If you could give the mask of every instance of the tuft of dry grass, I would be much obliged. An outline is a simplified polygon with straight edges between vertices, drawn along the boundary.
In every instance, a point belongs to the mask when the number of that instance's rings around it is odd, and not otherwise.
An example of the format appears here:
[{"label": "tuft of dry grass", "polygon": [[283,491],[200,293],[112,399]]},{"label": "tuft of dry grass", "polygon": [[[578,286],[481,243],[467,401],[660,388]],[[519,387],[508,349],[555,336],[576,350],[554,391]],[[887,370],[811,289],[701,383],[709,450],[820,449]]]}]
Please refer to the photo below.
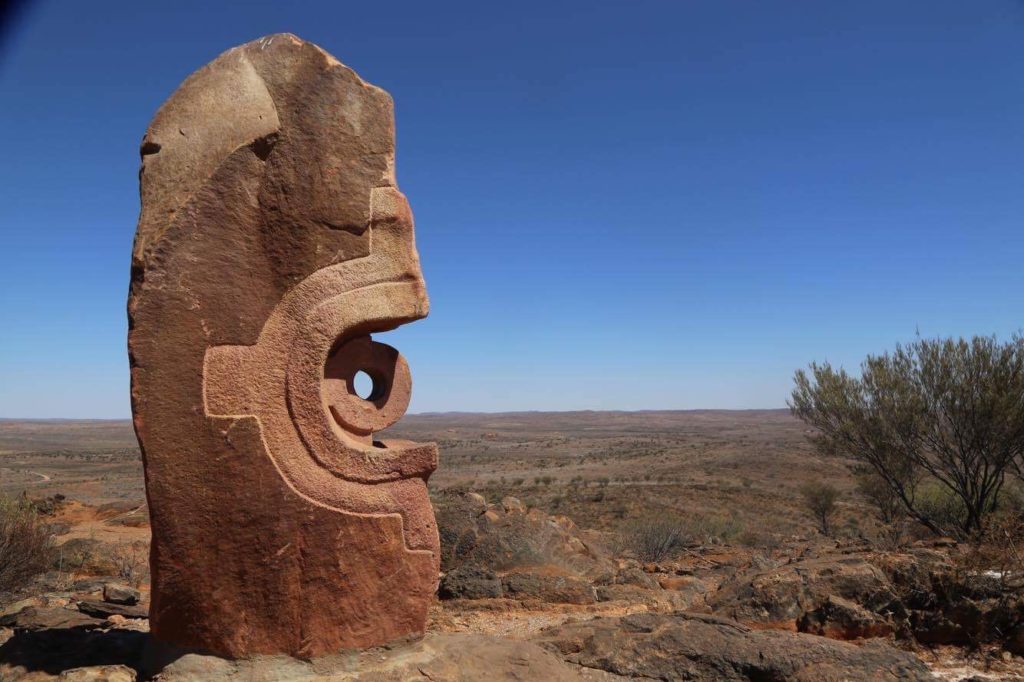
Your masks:
[{"label": "tuft of dry grass", "polygon": [[656,562],[674,558],[685,548],[726,543],[743,539],[749,531],[736,516],[698,514],[682,515],[667,515],[647,516],[625,523],[620,532],[620,549],[631,551],[639,560]]}]

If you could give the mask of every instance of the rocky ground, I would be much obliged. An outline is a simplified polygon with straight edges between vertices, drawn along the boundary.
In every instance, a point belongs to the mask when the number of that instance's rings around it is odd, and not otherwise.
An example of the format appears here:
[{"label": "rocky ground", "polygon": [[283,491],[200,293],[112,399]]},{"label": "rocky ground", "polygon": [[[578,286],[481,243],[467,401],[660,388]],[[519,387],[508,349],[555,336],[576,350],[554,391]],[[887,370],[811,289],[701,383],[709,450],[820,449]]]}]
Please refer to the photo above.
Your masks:
[{"label": "rocky ground", "polygon": [[[793,501],[792,482],[779,472],[799,460],[799,430],[770,413],[759,432],[746,421],[705,415],[670,429],[666,416],[645,417],[630,437],[630,422],[603,424],[585,417],[568,436],[566,423],[554,422],[540,430],[536,416],[468,426],[464,421],[416,423],[411,437],[423,440],[447,434],[452,455],[446,476],[432,491],[444,547],[441,580],[426,639],[376,651],[340,655],[315,661],[269,658],[237,664],[197,655],[178,656],[158,677],[163,680],[413,680],[580,680],[649,679],[734,680],[1024,679],[1024,597],[997,574],[963,568],[962,548],[949,541],[910,534],[898,542],[879,543],[868,522],[869,512],[850,492],[843,499],[841,531],[831,538],[822,537]],[[122,478],[138,472],[109,428],[91,427],[117,454],[89,451],[104,473],[91,477],[86,459],[54,466],[57,449],[6,456],[0,487],[24,485],[26,469],[40,473],[27,488],[39,500],[62,545],[54,569],[22,593],[4,595],[0,612],[0,680],[141,680],[168,660],[148,639],[147,511]],[[642,561],[629,540],[653,514],[686,525],[689,541],[659,561]],[[847,491],[853,488],[843,464],[823,460],[787,477],[796,481],[827,474]],[[63,482],[68,496],[53,496]]]},{"label": "rocky ground", "polygon": [[[427,639],[379,651],[308,662],[270,658],[238,665],[194,654],[177,659],[158,676],[163,680],[240,679],[457,679],[860,680],[899,679],[1024,679],[1024,596],[1004,588],[996,577],[960,573],[953,560],[958,547],[947,541],[919,542],[886,553],[852,543],[824,543],[794,556],[774,556],[730,546],[694,546],[670,560],[645,563],[609,546],[607,535],[581,529],[569,518],[529,508],[512,496],[493,502],[476,493],[452,493],[438,499],[437,512],[444,542],[443,573]],[[148,636],[144,561],[117,553],[125,546],[66,533],[64,567],[46,575],[19,600],[8,600],[0,618],[0,680],[132,680],[155,664]],[[124,512],[90,510],[76,502],[59,501],[52,515],[56,524],[75,519],[108,527],[104,539],[118,533],[132,539],[145,525],[124,525]]]}]

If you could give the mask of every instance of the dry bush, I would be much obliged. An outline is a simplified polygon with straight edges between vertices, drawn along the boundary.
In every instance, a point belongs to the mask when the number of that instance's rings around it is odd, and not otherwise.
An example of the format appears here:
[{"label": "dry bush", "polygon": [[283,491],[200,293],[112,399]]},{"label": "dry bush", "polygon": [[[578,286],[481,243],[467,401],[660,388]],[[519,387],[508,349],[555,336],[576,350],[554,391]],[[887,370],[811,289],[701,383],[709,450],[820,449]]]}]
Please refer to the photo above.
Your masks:
[{"label": "dry bush", "polygon": [[800,492],[806,507],[814,517],[822,533],[827,536],[831,535],[832,529],[832,520],[836,513],[837,503],[840,493],[835,487],[828,483],[812,482],[801,486]]},{"label": "dry bush", "polygon": [[867,526],[860,534],[876,548],[889,551],[895,550],[903,544],[906,534],[906,524],[907,518],[900,500],[893,488],[879,475],[868,467],[858,467],[855,471],[858,492],[876,511],[876,523]]},{"label": "dry bush", "polygon": [[73,538],[57,547],[54,567],[62,573],[97,574],[109,573],[113,570],[108,561],[102,558],[100,550],[103,546],[103,542],[90,538]]},{"label": "dry bush", "polygon": [[662,561],[676,555],[690,542],[678,519],[670,517],[649,517],[630,522],[622,529],[621,540],[623,548],[630,550],[642,561]]},{"label": "dry bush", "polygon": [[763,530],[748,529],[738,533],[735,539],[735,543],[744,547],[761,550],[770,553],[781,548],[783,544],[781,539],[777,534]]},{"label": "dry bush", "polygon": [[973,573],[989,574],[998,577],[1004,591],[1018,593],[1024,589],[1024,509],[1017,507],[989,518],[983,531],[969,547],[967,552],[961,559],[961,567]]},{"label": "dry bush", "polygon": [[140,541],[126,542],[115,544],[110,553],[110,558],[114,565],[118,577],[133,586],[138,587],[144,580],[148,572],[148,558],[149,553],[147,543]]},{"label": "dry bush", "polygon": [[748,532],[744,523],[734,515],[716,514],[694,514],[683,517],[683,529],[691,545],[704,545],[727,544],[735,541]]},{"label": "dry bush", "polygon": [[37,576],[49,569],[54,557],[53,536],[48,526],[41,521],[39,514],[33,503],[25,498],[13,499],[3,495],[0,499],[0,592],[11,592],[26,586]]}]

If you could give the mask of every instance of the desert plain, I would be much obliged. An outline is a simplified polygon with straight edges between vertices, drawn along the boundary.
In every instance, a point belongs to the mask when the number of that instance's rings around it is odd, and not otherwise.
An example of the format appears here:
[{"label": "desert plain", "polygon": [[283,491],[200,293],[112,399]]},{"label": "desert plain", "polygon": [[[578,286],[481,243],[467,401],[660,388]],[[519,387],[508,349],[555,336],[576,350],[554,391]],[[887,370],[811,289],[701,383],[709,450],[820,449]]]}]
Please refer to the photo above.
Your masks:
[{"label": "desert plain", "polygon": [[[807,428],[785,410],[703,411],[456,413],[408,415],[384,435],[440,445],[440,466],[429,482],[442,539],[442,579],[427,632],[493,635],[512,642],[539,642],[591,676],[675,678],[686,671],[630,658],[642,671],[634,676],[622,663],[565,643],[580,641],[579,629],[596,617],[600,623],[684,613],[739,621],[749,633],[798,632],[860,652],[887,641],[887,652],[906,653],[946,680],[988,674],[990,679],[1019,679],[1023,660],[996,647],[966,646],[911,611],[894,618],[887,598],[909,610],[907,574],[926,574],[928,562],[945,560],[950,544],[912,532],[897,546],[888,541],[872,507],[858,491],[852,461],[817,454],[807,439]],[[35,590],[59,594],[90,587],[89,581],[107,576],[135,586],[147,601],[149,531],[142,463],[130,420],[0,420],[0,490],[40,500],[62,548],[60,562]],[[96,655],[103,647],[83,649],[80,642],[19,641],[6,627],[6,670],[26,672],[24,662],[47,659],[24,648],[45,645],[61,663],[38,663],[40,675],[57,674],[77,665],[118,664],[116,654]],[[827,482],[842,491],[830,536],[823,535],[800,492],[808,482]],[[661,522],[679,530],[670,550],[657,557],[646,556],[642,535]],[[30,590],[3,611],[9,621],[25,606],[48,603]],[[872,679],[872,670],[898,671],[905,660],[868,661],[864,679]],[[145,632],[145,621],[121,618],[112,626]],[[616,646],[656,652],[658,646],[617,641]],[[722,628],[717,620],[693,626]]]}]

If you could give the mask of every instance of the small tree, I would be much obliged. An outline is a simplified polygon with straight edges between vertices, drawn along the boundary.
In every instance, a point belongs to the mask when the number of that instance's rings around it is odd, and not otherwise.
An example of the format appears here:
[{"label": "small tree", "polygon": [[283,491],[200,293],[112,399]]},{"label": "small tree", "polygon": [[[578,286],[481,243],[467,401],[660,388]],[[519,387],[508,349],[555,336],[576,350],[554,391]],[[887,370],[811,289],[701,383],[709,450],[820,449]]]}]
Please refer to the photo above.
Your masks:
[{"label": "small tree", "polygon": [[15,591],[29,584],[33,578],[47,570],[54,561],[54,549],[50,529],[42,522],[34,505],[24,497],[16,499],[6,496],[0,496],[0,592],[7,593]]},{"label": "small tree", "polygon": [[838,489],[827,483],[814,482],[803,485],[800,492],[808,509],[815,519],[822,533],[827,536],[831,535],[831,522],[835,515],[837,503],[840,493]]},{"label": "small tree", "polygon": [[[1019,469],[1024,452],[1024,339],[1019,334],[1003,345],[992,338],[920,340],[880,356],[869,356],[862,365],[859,379],[826,363],[797,371],[790,406],[793,414],[817,429],[813,439],[820,451],[851,457],[870,467],[892,489],[906,513],[934,532],[967,537],[981,532],[986,516],[996,509],[1007,474]],[[955,499],[955,520],[941,519],[931,512],[926,497],[934,498],[935,485]]]},{"label": "small tree", "polygon": [[858,492],[874,507],[878,514],[879,520],[886,525],[893,526],[903,515],[903,508],[898,496],[886,480],[869,467],[857,471],[856,475]]}]

